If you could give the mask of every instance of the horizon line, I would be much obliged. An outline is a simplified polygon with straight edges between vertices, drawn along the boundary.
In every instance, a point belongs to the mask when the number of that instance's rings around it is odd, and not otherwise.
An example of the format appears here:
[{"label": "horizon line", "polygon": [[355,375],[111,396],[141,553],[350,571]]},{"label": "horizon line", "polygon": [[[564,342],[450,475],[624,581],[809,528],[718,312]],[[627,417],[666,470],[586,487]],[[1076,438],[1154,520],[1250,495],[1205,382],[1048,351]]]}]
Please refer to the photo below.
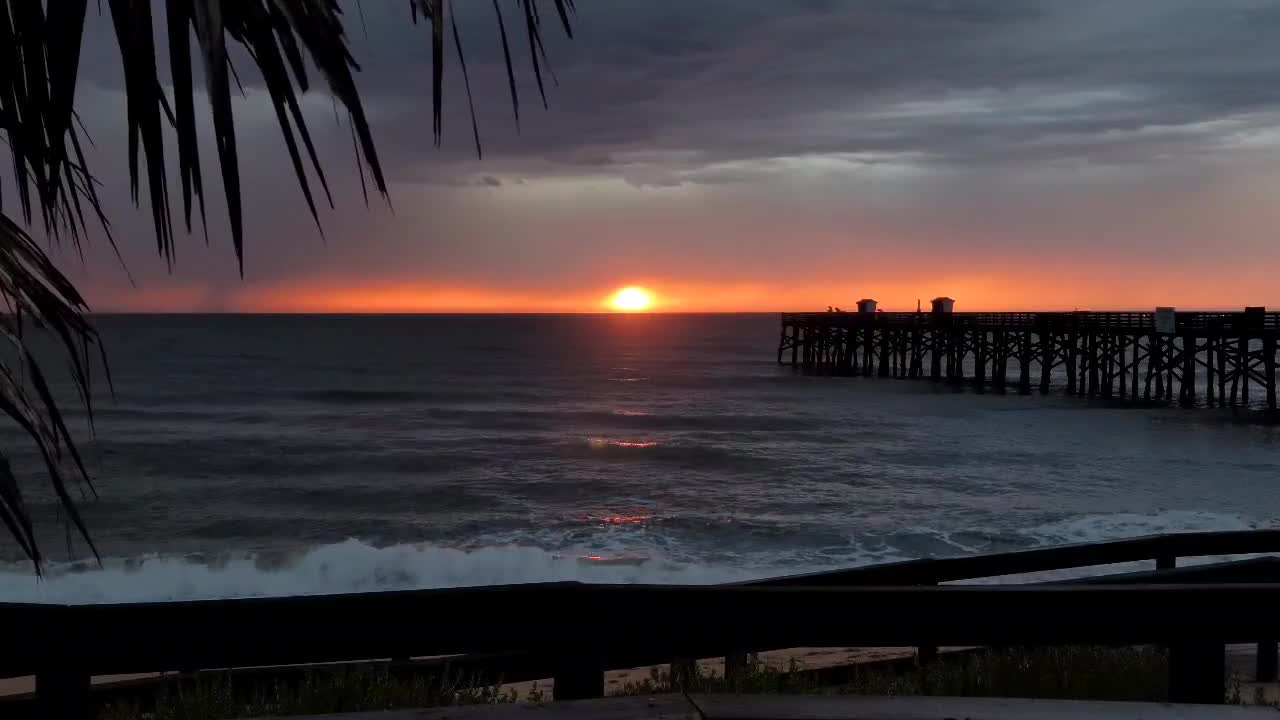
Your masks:
[{"label": "horizon line", "polygon": [[[516,315],[535,316],[606,316],[685,315],[763,315],[786,314],[824,314],[831,311],[814,310],[672,310],[620,311],[599,310],[593,311],[495,311],[489,310],[465,311],[395,310],[373,311],[349,310],[314,311],[266,310],[90,310],[83,314],[91,316],[206,316],[210,315],[281,316],[508,316]],[[1157,305],[1147,308],[1127,308],[1013,309],[976,308],[954,311],[954,314],[985,313],[1155,312]],[[1247,306],[1184,307],[1170,306],[1177,312],[1243,312]],[[931,314],[930,310],[880,308],[883,313],[914,313]],[[858,312],[846,310],[839,314],[858,314]]]}]

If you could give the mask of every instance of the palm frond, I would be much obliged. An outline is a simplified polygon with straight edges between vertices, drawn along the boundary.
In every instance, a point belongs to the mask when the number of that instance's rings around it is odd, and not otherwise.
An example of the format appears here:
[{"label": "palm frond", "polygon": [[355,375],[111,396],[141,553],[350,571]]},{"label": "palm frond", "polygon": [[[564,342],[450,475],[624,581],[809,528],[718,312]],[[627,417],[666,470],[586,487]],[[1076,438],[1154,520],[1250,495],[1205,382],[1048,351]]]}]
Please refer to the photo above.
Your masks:
[{"label": "palm frond", "polygon": [[[244,236],[240,173],[231,80],[244,92],[229,53],[229,44],[242,47],[256,66],[270,99],[303,197],[318,228],[320,223],[310,177],[313,172],[331,208],[334,203],[298,98],[310,88],[307,63],[317,71],[334,102],[347,112],[364,199],[369,202],[365,175],[385,198],[388,188],[355,80],[359,67],[349,49],[339,0],[165,0],[164,11],[172,101],[162,86],[152,0],[106,0],[106,10],[117,37],[125,80],[130,191],[135,204],[141,205],[143,179],[158,252],[172,267],[176,245],[169,191],[167,134],[173,133],[185,231],[189,234],[196,205],[208,240],[196,104],[196,63],[203,72],[233,248],[243,274]],[[88,473],[22,329],[30,323],[55,339],[69,359],[75,386],[92,422],[91,347],[102,353],[101,342],[86,318],[86,302],[23,228],[36,223],[54,243],[67,236],[78,252],[90,221],[96,223],[119,255],[81,144],[88,138],[75,112],[74,101],[88,0],[0,0],[0,127],[12,161],[12,185],[22,225],[4,214],[5,188],[0,184],[0,293],[10,312],[0,316],[0,335],[14,347],[8,362],[0,361],[0,410],[27,433],[43,458],[53,490],[71,523],[97,555],[68,487],[76,481],[93,490]],[[477,153],[482,152],[474,101],[456,17],[450,14],[449,0],[409,0],[414,22],[420,13],[431,29],[433,136],[437,145],[442,137],[446,20],[462,71]],[[0,522],[39,571],[42,556],[19,482],[6,456],[0,451]],[[544,66],[549,71],[537,0],[513,0],[524,14],[532,71],[545,107]],[[520,126],[519,99],[511,48],[499,1],[494,0],[515,121]],[[545,0],[552,3],[565,33],[572,38],[573,0]]]},{"label": "palm frond", "polygon": [[[11,348],[0,362],[0,411],[22,428],[40,453],[53,489],[66,515],[96,556],[97,552],[68,487],[77,480],[92,491],[92,482],[38,362],[29,345],[28,336],[32,331],[55,338],[70,361],[72,378],[87,408],[91,411],[90,348],[102,349],[98,336],[83,314],[88,307],[75,288],[24,230],[8,218],[0,214],[0,296],[7,306],[7,313],[0,316],[0,334]],[[39,572],[41,552],[22,493],[6,457],[0,452],[0,518]]]},{"label": "palm frond", "polygon": [[503,52],[510,92],[515,124],[518,130],[520,125],[519,102],[519,97],[510,48],[510,46],[500,5],[498,0],[493,0]]},{"label": "palm frond", "polygon": [[[444,22],[448,19],[464,81],[477,153],[481,154],[477,122],[464,55],[455,17],[449,14],[448,0],[411,0],[412,17],[416,23],[419,13],[430,23],[432,39],[433,132],[436,144],[440,143],[443,131],[442,118],[443,77],[445,62],[444,37]],[[550,69],[543,41],[541,20],[537,0],[515,0],[524,16],[530,53],[530,63],[544,108],[548,106],[542,72],[544,66]],[[499,0],[493,0],[508,79],[515,124],[519,127],[519,99],[510,45]],[[573,0],[551,0],[567,36],[572,38],[572,27],[570,17],[576,10]]]},{"label": "palm frond", "polygon": [[482,156],[482,149],[472,93],[470,79],[456,19],[456,15],[450,17],[452,33],[463,77],[476,151],[478,157]]},{"label": "palm frond", "polygon": [[175,130],[178,137],[179,167],[183,193],[185,226],[189,234],[191,230],[192,204],[193,195],[198,200],[202,225],[207,239],[207,228],[199,154],[195,149],[198,141],[195,117],[193,79],[190,44],[190,33],[187,28],[190,18],[184,11],[184,0],[168,0],[167,7],[168,38],[170,55],[170,71],[176,109],[175,118]]},{"label": "palm frond", "polygon": [[530,60],[543,106],[547,108],[547,99],[539,60],[540,56],[545,57],[545,52],[542,48],[540,30],[540,23],[535,4],[530,0],[520,0],[525,16],[530,54]]}]

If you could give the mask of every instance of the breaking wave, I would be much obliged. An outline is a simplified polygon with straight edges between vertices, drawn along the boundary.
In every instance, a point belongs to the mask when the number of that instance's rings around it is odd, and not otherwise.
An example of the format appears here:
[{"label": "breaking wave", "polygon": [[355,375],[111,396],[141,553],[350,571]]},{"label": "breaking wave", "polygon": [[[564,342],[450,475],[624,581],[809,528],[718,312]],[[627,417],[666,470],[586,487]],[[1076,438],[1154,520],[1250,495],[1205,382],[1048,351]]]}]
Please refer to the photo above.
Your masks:
[{"label": "breaking wave", "polygon": [[[833,554],[818,552],[766,553],[748,563],[741,558],[713,563],[675,561],[656,548],[630,549],[569,548],[558,552],[515,544],[467,550],[424,544],[400,544],[380,547],[354,539],[291,553],[241,553],[215,557],[151,555],[135,558],[105,560],[102,566],[81,562],[50,566],[44,579],[36,579],[25,564],[0,565],[0,601],[47,603],[105,603],[323,594],[567,581],[604,583],[703,584],[729,582],[917,557],[952,555],[1137,536],[1165,532],[1228,530],[1280,527],[1278,519],[1253,519],[1234,514],[1190,511],[1170,511],[1146,515],[1130,513],[1083,515],[995,536],[978,531],[946,532],[922,526],[867,538],[864,543]],[[1023,576],[1020,581],[1084,574],[1076,571]],[[1139,566],[1110,566],[1114,572]]]}]

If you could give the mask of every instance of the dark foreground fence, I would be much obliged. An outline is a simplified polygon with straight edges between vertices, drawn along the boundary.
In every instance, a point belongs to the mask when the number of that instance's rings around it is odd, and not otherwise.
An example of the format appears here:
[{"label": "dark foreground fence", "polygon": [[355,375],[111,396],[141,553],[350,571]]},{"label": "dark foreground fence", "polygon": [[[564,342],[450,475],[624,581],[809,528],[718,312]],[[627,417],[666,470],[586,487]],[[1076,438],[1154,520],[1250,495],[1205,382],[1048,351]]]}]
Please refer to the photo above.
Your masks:
[{"label": "dark foreground fence", "polygon": [[[84,606],[0,604],[0,676],[36,675],[38,700],[48,717],[91,718],[94,704],[89,679],[95,675],[319,663],[456,654],[497,656],[535,677],[554,677],[556,699],[601,696],[604,670],[670,662],[676,658],[727,657],[726,672],[733,673],[748,652],[803,646],[867,646],[1153,644],[1170,647],[1170,693],[1177,702],[1223,702],[1224,644],[1259,642],[1259,679],[1274,679],[1280,624],[1280,559],[1266,558],[1178,568],[1176,558],[1280,552],[1280,530],[1169,535],[939,560],[922,560],[722,586],[660,586],[565,583],[355,594]],[[1035,584],[938,585],[947,582],[1131,562],[1156,560],[1157,570]]]}]

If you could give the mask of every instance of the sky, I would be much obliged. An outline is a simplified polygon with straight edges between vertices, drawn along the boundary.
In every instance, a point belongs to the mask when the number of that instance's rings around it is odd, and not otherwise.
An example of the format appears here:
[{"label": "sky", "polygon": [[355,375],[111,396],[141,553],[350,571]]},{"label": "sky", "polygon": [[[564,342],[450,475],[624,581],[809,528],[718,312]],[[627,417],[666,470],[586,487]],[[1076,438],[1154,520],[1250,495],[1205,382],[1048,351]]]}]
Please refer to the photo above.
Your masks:
[{"label": "sky", "polygon": [[247,312],[597,312],[615,289],[636,284],[654,292],[658,311],[802,311],[875,297],[885,309],[915,309],[916,300],[949,294],[959,310],[1280,306],[1280,0],[655,0],[643,3],[579,0],[572,40],[549,23],[546,47],[559,84],[548,88],[548,109],[538,102],[523,38],[513,33],[521,89],[521,124],[515,126],[491,3],[455,0],[485,152],[477,159],[456,61],[446,75],[443,144],[432,145],[429,36],[400,1],[364,0],[361,13],[348,3],[348,33],[362,69],[357,78],[390,187],[390,199],[363,202],[348,129],[319,88],[304,103],[337,205],[321,212],[322,238],[299,192],[269,101],[244,59],[238,65],[247,93],[235,103],[245,200],[246,264],[241,278],[226,224],[212,144],[202,153],[210,202],[209,233],[181,237],[172,269],[157,255],[149,215],[128,200],[124,86],[108,18],[93,17],[86,39],[76,104],[96,144],[90,158],[133,283],[99,236],[81,258],[64,248],[57,258],[98,311]]}]

